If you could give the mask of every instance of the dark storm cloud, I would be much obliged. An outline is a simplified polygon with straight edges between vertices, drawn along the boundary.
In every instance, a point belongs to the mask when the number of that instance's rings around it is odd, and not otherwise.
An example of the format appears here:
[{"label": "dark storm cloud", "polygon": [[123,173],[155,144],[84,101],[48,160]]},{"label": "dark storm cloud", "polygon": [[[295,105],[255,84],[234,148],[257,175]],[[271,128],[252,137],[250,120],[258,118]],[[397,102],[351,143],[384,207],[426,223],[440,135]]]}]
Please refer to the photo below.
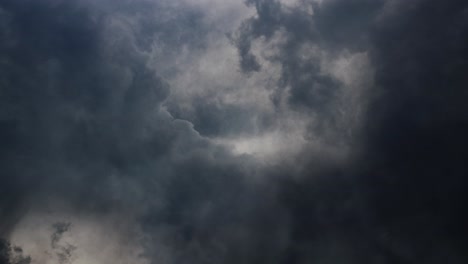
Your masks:
[{"label": "dark storm cloud", "polygon": [[[165,103],[172,86],[160,76],[176,76],[181,69],[164,64],[184,50],[201,51],[209,47],[209,28],[199,10],[170,5],[162,1],[120,1],[112,2],[7,0],[0,2],[0,223],[0,235],[8,239],[16,229],[15,225],[33,209],[48,211],[42,204],[51,199],[65,203],[75,215],[134,217],[137,227],[142,230],[143,257],[154,263],[402,263],[465,263],[466,231],[465,203],[467,144],[467,100],[468,5],[462,1],[384,1],[356,0],[300,1],[297,6],[289,7],[278,1],[246,1],[258,14],[244,21],[230,37],[238,49],[241,69],[252,78],[266,67],[255,52],[255,41],[273,42],[278,35],[283,39],[276,44],[277,52],[262,59],[282,66],[272,99],[277,108],[284,98],[291,110],[324,119],[325,126],[333,126],[336,98],[346,84],[320,68],[320,57],[303,57],[304,46],[313,46],[335,58],[344,52],[367,52],[375,73],[375,83],[368,93],[370,103],[351,145],[350,157],[343,162],[325,151],[305,148],[297,154],[279,153],[286,157],[285,162],[259,161],[251,155],[233,155],[227,147],[215,144],[206,136],[241,135],[253,127],[252,110],[197,98],[192,112],[184,112],[176,102]],[[79,219],[56,219],[48,238],[58,263],[72,262],[81,250],[63,239],[79,226]],[[0,263],[26,263],[32,260],[1,239],[0,244]],[[256,125],[265,130],[276,121],[266,118]],[[150,52],[161,63],[148,62]]]},{"label": "dark storm cloud", "polygon": [[244,165],[234,161],[223,161],[223,153],[218,153],[218,158],[209,162],[203,153],[198,152],[194,156],[176,164],[173,173],[174,179],[164,184],[165,195],[168,202],[162,211],[154,210],[143,218],[145,232],[155,234],[152,245],[157,245],[159,239],[173,246],[164,251],[157,247],[147,250],[152,254],[151,259],[157,260],[161,255],[169,254],[175,263],[184,262],[200,263],[209,262],[233,263],[259,261],[277,261],[287,241],[288,228],[286,215],[275,201],[275,195],[268,185],[264,186],[246,177],[255,177],[255,172],[245,170]]},{"label": "dark storm cloud", "polygon": [[[15,211],[22,209],[18,203],[46,176],[37,176],[43,172],[37,171],[40,164],[50,157],[57,135],[57,128],[52,126],[62,125],[52,119],[59,119],[62,112],[59,105],[64,103],[59,100],[62,95],[53,92],[55,75],[50,80],[48,75],[54,75],[54,70],[58,70],[58,60],[54,64],[53,59],[60,58],[60,62],[70,67],[83,67],[87,60],[97,52],[95,47],[97,34],[90,22],[85,18],[88,14],[82,10],[65,9],[57,14],[58,8],[50,5],[28,1],[7,1],[2,3],[2,34],[5,38],[1,45],[2,62],[1,66],[2,112],[1,124],[2,130],[2,155],[2,207],[3,223],[8,225],[8,216],[15,215]],[[78,87],[70,86],[62,94],[77,92]],[[56,11],[56,16],[49,16],[48,12]],[[70,79],[74,76],[63,76],[64,79]],[[82,15],[86,24],[80,23]],[[67,15],[67,23],[63,20]],[[71,33],[75,31],[80,34]]]},{"label": "dark storm cloud", "polygon": [[279,33],[283,40],[278,46],[279,52],[264,59],[281,65],[281,76],[277,84],[276,90],[272,96],[273,103],[278,106],[284,99],[292,109],[300,111],[309,111],[318,117],[311,129],[314,133],[325,134],[327,130],[337,130],[342,129],[336,120],[340,110],[335,103],[338,99],[343,88],[343,83],[330,73],[324,72],[321,68],[322,56],[319,52],[323,52],[332,58],[337,58],[344,52],[362,52],[368,50],[369,44],[366,40],[368,30],[372,25],[384,1],[325,1],[321,4],[311,1],[303,1],[300,5],[291,7],[282,5],[280,1],[271,1],[253,0],[246,3],[255,7],[258,15],[245,21],[233,38],[239,52],[241,69],[245,72],[259,71],[261,66],[253,53],[252,46],[256,40],[263,39],[270,42]]},{"label": "dark storm cloud", "polygon": [[418,1],[408,6],[399,2],[383,16],[372,32],[373,47],[371,51],[376,70],[376,98],[370,107],[365,133],[366,189],[369,193],[373,211],[378,222],[404,237],[402,244],[407,243],[415,250],[409,254],[414,262],[418,259],[432,263],[428,258],[449,258],[450,254],[461,254],[465,256],[463,248],[466,242],[466,203],[468,143],[466,138],[468,110],[466,105],[468,80],[466,76],[468,53],[468,4],[463,1]]},{"label": "dark storm cloud", "polygon": [[[317,179],[300,181],[296,187],[284,187],[290,192],[285,198],[291,209],[293,226],[291,263],[301,263],[313,260],[318,241],[338,233],[328,247],[344,247],[344,255],[349,263],[435,263],[441,259],[449,259],[454,263],[463,263],[466,229],[462,223],[466,222],[466,164],[468,155],[466,142],[467,112],[466,106],[468,29],[467,16],[468,5],[463,1],[415,1],[411,3],[400,1],[324,1],[320,4],[314,4],[314,15],[305,14],[300,10],[287,10],[274,1],[252,1],[259,15],[241,25],[238,44],[242,67],[244,60],[249,59],[252,41],[260,37],[270,38],[275,30],[286,30],[286,45],[280,46],[279,61],[284,70],[282,80],[292,87],[288,98],[292,104],[303,104],[324,111],[324,105],[316,102],[323,94],[316,91],[314,83],[322,79],[316,74],[311,76],[312,82],[298,83],[302,75],[316,72],[317,63],[312,61],[303,69],[295,67],[299,61],[295,56],[294,49],[303,43],[310,41],[326,50],[368,50],[375,70],[375,85],[370,91],[371,104],[367,111],[351,168],[343,171],[332,167],[332,175],[322,172],[320,178],[330,178],[324,183]],[[322,86],[328,99],[336,87],[326,75]],[[321,216],[327,215],[327,209],[332,215],[323,224],[317,223]],[[323,208],[324,212],[314,212],[314,208]],[[351,211],[341,211],[347,206],[351,206]],[[364,248],[349,246],[361,243]],[[307,100],[307,92],[313,100]],[[366,209],[359,211],[362,204]],[[316,196],[314,189],[320,190]],[[299,23],[308,19],[308,23]],[[349,249],[352,255],[346,255]],[[353,234],[353,230],[361,230]]]},{"label": "dark storm cloud", "polygon": [[[93,203],[92,196],[107,192],[102,187],[113,168],[122,169],[130,162],[161,154],[168,147],[163,135],[143,139],[143,135],[150,125],[149,120],[156,122],[157,117],[151,116],[168,92],[168,85],[144,65],[144,61],[130,48],[121,55],[119,48],[125,48],[125,40],[106,44],[107,39],[102,39],[109,15],[100,10],[91,10],[77,2],[35,1],[4,1],[0,6],[4,15],[1,34],[8,37],[1,45],[1,89],[2,111],[1,115],[2,141],[2,196],[3,232],[8,232],[8,219],[21,209],[21,200],[38,192],[61,193],[85,204]],[[95,198],[98,205],[106,197]],[[90,199],[81,199],[85,193]]]},{"label": "dark storm cloud", "polygon": [[[136,215],[147,239],[145,255],[156,260],[162,254],[170,254],[174,261],[189,261],[199,263],[211,259],[238,261],[250,261],[253,253],[258,259],[269,258],[273,260],[277,252],[264,251],[260,253],[261,249],[281,247],[285,240],[281,236],[288,227],[275,214],[277,206],[270,191],[258,191],[247,175],[254,177],[257,172],[253,162],[244,157],[235,157],[226,149],[201,138],[189,122],[174,119],[159,106],[169,93],[169,85],[149,67],[140,51],[148,48],[145,43],[132,43],[133,37],[141,42],[140,35],[160,34],[156,44],[174,48],[179,44],[188,41],[177,30],[170,32],[167,26],[156,23],[149,25],[143,20],[132,26],[145,29],[136,32],[118,24],[110,11],[78,1],[5,1],[0,4],[2,15],[1,35],[8,40],[1,43],[1,92],[2,108],[0,125],[2,146],[0,195],[2,224],[1,235],[8,238],[18,222],[31,209],[42,208],[35,201],[45,202],[52,199],[69,204],[80,215],[102,215],[119,208],[123,215],[132,210],[144,212]],[[59,264],[71,261],[74,247],[58,245],[70,225],[59,222],[52,233],[52,249]],[[262,223],[273,217],[277,219],[268,231],[254,231],[266,226]],[[189,14],[189,19],[169,23],[184,28],[193,21]],[[166,252],[159,251],[157,243],[170,244]],[[128,186],[113,188],[114,181]],[[114,8],[119,9],[123,3],[119,1]],[[144,8],[156,10],[152,4]],[[130,186],[136,186],[137,192],[130,190]],[[256,211],[261,207],[265,212]]]}]

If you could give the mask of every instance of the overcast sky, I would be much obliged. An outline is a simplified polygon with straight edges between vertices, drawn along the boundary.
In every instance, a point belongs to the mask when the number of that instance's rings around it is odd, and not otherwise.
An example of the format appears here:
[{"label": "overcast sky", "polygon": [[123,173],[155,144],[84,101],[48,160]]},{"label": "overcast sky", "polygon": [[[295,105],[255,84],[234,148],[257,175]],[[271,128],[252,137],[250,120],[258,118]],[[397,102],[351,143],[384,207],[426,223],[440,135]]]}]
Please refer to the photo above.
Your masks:
[{"label": "overcast sky", "polygon": [[0,264],[307,264],[405,264],[468,263],[468,4],[465,0],[27,0],[0,0]]}]

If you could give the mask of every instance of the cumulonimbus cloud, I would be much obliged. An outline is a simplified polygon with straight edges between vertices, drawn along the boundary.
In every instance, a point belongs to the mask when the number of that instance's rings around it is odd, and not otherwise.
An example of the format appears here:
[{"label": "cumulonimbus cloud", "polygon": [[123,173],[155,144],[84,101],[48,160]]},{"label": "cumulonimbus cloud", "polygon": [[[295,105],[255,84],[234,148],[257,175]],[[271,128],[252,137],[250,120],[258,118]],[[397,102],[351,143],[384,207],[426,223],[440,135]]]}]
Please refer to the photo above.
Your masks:
[{"label": "cumulonimbus cloud", "polygon": [[0,238],[0,263],[307,263],[311,262],[368,263],[465,263],[466,217],[467,108],[467,92],[468,5],[466,1],[334,0],[279,1],[275,0],[217,1],[120,0],[116,1],[0,0],[0,186]]}]

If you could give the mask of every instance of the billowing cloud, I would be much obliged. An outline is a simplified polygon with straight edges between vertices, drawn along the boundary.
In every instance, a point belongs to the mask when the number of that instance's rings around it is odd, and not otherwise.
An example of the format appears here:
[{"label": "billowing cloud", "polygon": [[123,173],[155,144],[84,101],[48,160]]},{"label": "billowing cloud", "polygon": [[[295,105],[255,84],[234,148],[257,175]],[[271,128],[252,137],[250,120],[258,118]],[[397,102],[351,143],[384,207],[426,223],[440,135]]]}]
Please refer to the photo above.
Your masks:
[{"label": "billowing cloud", "polygon": [[240,1],[96,0],[3,0],[0,6],[0,209],[0,263],[310,263],[465,263],[466,224],[466,126],[468,6],[465,1],[335,0],[256,0]]}]

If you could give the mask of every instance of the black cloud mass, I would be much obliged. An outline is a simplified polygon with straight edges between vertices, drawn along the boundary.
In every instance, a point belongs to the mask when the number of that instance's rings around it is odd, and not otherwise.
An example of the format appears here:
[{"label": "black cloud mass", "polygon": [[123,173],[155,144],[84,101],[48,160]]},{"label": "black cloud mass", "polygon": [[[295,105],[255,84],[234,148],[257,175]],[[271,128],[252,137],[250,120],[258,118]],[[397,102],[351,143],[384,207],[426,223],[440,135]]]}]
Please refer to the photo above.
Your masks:
[{"label": "black cloud mass", "polygon": [[143,263],[347,263],[468,263],[468,1],[456,0],[225,0],[95,0],[0,0],[0,264]]}]

